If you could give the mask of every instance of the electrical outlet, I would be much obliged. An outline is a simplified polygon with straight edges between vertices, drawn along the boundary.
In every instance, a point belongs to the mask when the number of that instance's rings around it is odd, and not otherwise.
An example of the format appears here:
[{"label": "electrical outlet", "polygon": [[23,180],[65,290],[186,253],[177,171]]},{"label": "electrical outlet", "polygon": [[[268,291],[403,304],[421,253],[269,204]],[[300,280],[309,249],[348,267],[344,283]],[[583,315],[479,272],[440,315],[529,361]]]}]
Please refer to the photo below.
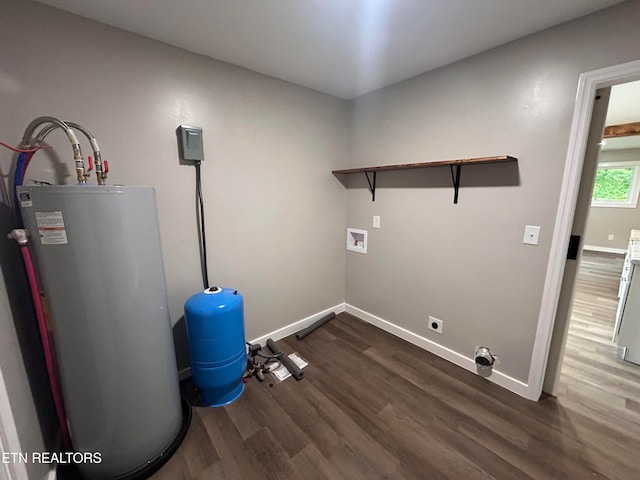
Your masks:
[{"label": "electrical outlet", "polygon": [[608,236],[608,240],[614,240],[614,234],[609,234]]},{"label": "electrical outlet", "polygon": [[443,321],[434,317],[430,316],[429,317],[428,326],[429,330],[433,331],[439,334],[442,334],[443,326]]},{"label": "electrical outlet", "polygon": [[524,244],[538,245],[539,241],[540,232],[541,226],[536,226],[526,225],[525,230],[523,241]]},{"label": "electrical outlet", "polygon": [[373,216],[373,228],[380,228],[380,216]]}]

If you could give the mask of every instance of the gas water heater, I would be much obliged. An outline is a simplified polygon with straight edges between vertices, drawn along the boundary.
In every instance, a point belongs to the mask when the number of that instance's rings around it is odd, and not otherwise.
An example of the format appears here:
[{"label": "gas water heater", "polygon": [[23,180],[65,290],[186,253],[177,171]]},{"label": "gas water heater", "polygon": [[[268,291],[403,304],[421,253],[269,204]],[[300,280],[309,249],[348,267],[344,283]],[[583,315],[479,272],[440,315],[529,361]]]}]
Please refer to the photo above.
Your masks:
[{"label": "gas water heater", "polygon": [[102,463],[84,463],[77,466],[83,476],[98,479],[135,477],[177,447],[183,433],[183,418],[172,333],[168,308],[154,189],[150,187],[73,185],[69,186],[23,186],[18,189],[19,201],[25,227],[30,234],[53,329],[55,349],[74,452],[100,452]]}]

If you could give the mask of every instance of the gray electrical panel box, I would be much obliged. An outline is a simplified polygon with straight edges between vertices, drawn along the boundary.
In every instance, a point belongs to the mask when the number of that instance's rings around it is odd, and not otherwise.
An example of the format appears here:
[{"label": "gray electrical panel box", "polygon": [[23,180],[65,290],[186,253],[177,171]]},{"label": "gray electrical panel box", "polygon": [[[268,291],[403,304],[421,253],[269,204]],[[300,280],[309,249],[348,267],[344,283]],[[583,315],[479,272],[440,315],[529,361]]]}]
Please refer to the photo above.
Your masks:
[{"label": "gray electrical panel box", "polygon": [[177,128],[178,142],[181,160],[189,162],[200,162],[204,160],[203,139],[203,130],[199,127],[182,125]]}]

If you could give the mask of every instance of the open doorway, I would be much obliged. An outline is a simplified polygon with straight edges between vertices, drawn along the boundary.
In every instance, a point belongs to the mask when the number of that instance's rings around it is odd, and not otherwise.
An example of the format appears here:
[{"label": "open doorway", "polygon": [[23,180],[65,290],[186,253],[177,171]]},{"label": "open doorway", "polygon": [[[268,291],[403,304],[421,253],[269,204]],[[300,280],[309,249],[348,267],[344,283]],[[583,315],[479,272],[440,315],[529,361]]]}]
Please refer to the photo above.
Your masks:
[{"label": "open doorway", "polygon": [[640,336],[636,339],[634,333],[636,329],[631,323],[640,323],[640,317],[636,317],[626,300],[636,294],[630,287],[636,256],[629,250],[630,240],[636,236],[640,239],[640,203],[637,198],[640,187],[640,81],[612,86],[606,117],[604,136],[597,158],[597,168],[583,241],[583,247],[575,283],[567,337],[559,380],[555,393],[583,403],[589,401],[595,408],[598,401],[607,406],[616,405],[623,409],[637,410],[640,393],[640,352]]},{"label": "open doorway", "polygon": [[[630,280],[630,261],[624,262],[631,232],[637,230],[640,235],[640,210],[637,199],[640,185],[640,134],[640,115],[640,82],[630,82],[597,91],[572,233],[582,235],[584,250],[578,252],[577,261],[567,261],[558,315],[569,317],[569,326],[560,353],[559,370],[555,377],[555,383],[547,382],[544,390],[566,400],[587,404],[595,410],[605,410],[613,405],[620,407],[621,414],[630,409],[634,422],[639,411],[637,400],[640,396],[640,366],[623,360],[624,350],[618,336],[623,308]],[[605,140],[601,142],[603,123],[605,127]],[[640,275],[638,275],[638,296],[640,296]],[[627,314],[627,323],[632,322]]]},{"label": "open doorway", "polygon": [[[579,76],[574,113],[572,121],[568,147],[554,230],[552,234],[550,254],[532,356],[532,360],[527,383],[527,399],[538,400],[543,392],[554,393],[548,389],[548,385],[554,385],[559,377],[562,356],[568,329],[568,312],[560,313],[564,290],[563,287],[566,270],[572,262],[566,260],[574,221],[577,214],[577,205],[581,205],[579,195],[589,136],[593,126],[592,118],[597,106],[597,91],[604,89],[609,90],[611,86],[640,80],[640,60],[629,62],[583,73]],[[599,134],[602,135],[604,120],[603,116]],[[588,204],[591,200],[590,195],[586,199]],[[590,179],[596,175],[594,170]]]}]

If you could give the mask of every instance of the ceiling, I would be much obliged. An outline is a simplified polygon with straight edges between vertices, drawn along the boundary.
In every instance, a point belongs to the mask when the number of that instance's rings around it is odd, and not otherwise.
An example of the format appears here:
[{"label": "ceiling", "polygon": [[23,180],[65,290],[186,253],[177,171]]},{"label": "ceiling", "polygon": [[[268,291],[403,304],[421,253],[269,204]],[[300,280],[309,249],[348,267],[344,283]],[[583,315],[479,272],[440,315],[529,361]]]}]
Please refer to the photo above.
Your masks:
[{"label": "ceiling", "polygon": [[640,81],[636,81],[613,86],[611,92],[605,125],[615,125],[638,122],[640,121]]},{"label": "ceiling", "polygon": [[[605,124],[606,126],[640,122],[640,81],[636,81],[613,86],[611,92]],[[636,135],[632,136],[604,139],[601,150],[616,150],[623,149],[640,148],[640,136]]]},{"label": "ceiling", "polygon": [[39,0],[46,4],[185,49],[332,95],[348,99],[454,62],[516,39],[618,3],[623,0],[314,0]]}]

